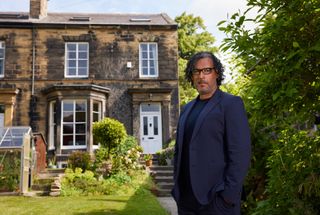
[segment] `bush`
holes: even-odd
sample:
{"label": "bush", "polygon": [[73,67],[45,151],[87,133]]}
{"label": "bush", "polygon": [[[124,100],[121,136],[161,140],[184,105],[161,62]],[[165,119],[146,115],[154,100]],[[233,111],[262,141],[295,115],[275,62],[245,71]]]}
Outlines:
{"label": "bush", "polygon": [[71,153],[68,159],[68,167],[74,170],[77,168],[80,168],[84,171],[90,169],[92,163],[91,160],[90,155],[88,152],[82,151],[75,151]]}
{"label": "bush", "polygon": [[259,203],[255,214],[271,214],[275,215],[288,214],[298,214],[313,215],[320,214],[320,140],[319,133],[316,135],[311,135],[304,131],[293,131],[284,130],[279,139],[279,144],[274,145],[272,153],[268,160],[268,166],[269,170],[268,175],[269,181],[267,187],[267,191],[268,199]]}
{"label": "bush", "polygon": [[172,160],[174,156],[174,149],[175,141],[171,141],[168,146],[167,148],[163,149],[156,153],[158,157],[158,161],[159,165],[167,165],[167,163],[166,159],[168,159]]}
{"label": "bush", "polygon": [[118,147],[121,143],[123,143],[127,136],[126,130],[123,124],[117,120],[106,117],[102,120],[93,124],[93,133],[94,139],[100,143],[103,147],[107,148],[108,152],[108,156],[109,156],[111,151]]}

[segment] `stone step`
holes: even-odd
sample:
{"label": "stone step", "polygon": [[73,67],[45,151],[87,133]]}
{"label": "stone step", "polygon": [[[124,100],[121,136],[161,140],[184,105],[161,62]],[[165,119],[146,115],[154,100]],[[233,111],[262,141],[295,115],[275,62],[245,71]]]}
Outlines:
{"label": "stone step", "polygon": [[50,191],[51,187],[51,184],[34,184],[31,186],[31,190],[36,191]]}
{"label": "stone step", "polygon": [[163,176],[173,176],[173,171],[169,170],[158,170],[156,171],[152,171],[151,175],[152,173],[152,175]]}
{"label": "stone step", "polygon": [[162,182],[173,183],[173,176],[161,176],[155,175],[154,178],[155,183],[157,184]]}
{"label": "stone step", "polygon": [[169,170],[167,171],[172,171],[173,173],[173,168],[174,170],[173,166],[169,165],[170,166],[164,166],[154,165],[150,167],[150,170],[155,171],[163,171],[161,170],[165,171]]}
{"label": "stone step", "polygon": [[156,195],[159,197],[167,197],[171,196],[171,189],[164,189],[158,188],[156,192]]}
{"label": "stone step", "polygon": [[158,188],[163,189],[172,189],[174,187],[174,183],[172,182],[160,182],[156,184]]}

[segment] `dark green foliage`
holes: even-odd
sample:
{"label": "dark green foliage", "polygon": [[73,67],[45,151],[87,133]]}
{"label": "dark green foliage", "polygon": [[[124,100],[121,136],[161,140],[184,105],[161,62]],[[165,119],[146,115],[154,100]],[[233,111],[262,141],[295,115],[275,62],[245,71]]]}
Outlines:
{"label": "dark green foliage", "polygon": [[108,155],[121,144],[122,144],[125,139],[126,139],[127,135],[126,129],[122,123],[114,119],[106,117],[102,120],[93,124],[93,133],[94,139],[100,143],[103,147],[107,148],[108,152]]}
{"label": "dark green foliage", "polygon": [[7,191],[5,192],[12,191],[18,191],[19,189],[20,177],[21,165],[20,167],[21,161],[21,155],[20,151],[13,151],[10,150],[6,151],[1,151],[0,154],[0,191]]}
{"label": "dark green foliage", "polygon": [[77,168],[81,168],[84,171],[90,169],[91,167],[92,162],[91,161],[90,155],[88,152],[82,151],[75,151],[71,153],[68,159],[68,167],[74,170]]}
{"label": "dark green foliage", "polygon": [[320,214],[320,139],[319,132],[314,134],[309,134],[304,131],[297,132],[284,130],[279,137],[279,144],[274,144],[271,156],[268,159],[268,166],[269,170],[268,175],[269,181],[267,187],[267,194],[269,198],[259,204],[256,214],[271,214],[275,215],[290,214],[296,214],[313,215]]}
{"label": "dark green foliage", "polygon": [[[284,159],[282,163],[276,162],[275,154],[285,155],[296,142],[292,139],[287,141],[287,146],[283,146],[283,132],[294,130],[290,134],[299,136],[299,142],[310,143],[307,135],[301,135],[300,130],[311,130],[314,120],[314,115],[319,113],[320,107],[320,18],[320,1],[297,0],[293,1],[273,0],[264,1],[260,0],[248,0],[248,10],[242,14],[239,12],[231,16],[229,21],[220,22],[220,29],[228,35],[221,48],[225,51],[231,51],[236,54],[233,61],[234,69],[240,71],[240,76],[234,85],[226,87],[234,93],[242,96],[245,102],[249,118],[252,133],[253,153],[252,165],[246,185],[248,196],[245,213],[252,214],[258,202],[259,206],[258,214],[299,214],[312,213],[312,208],[318,205],[312,201],[308,202],[299,192],[299,201],[296,197],[297,182],[302,184],[310,179],[303,172],[305,178],[301,178],[299,174],[293,174],[295,170],[290,159]],[[282,180],[288,177],[284,190],[270,189],[277,184],[284,186],[274,177],[278,177],[279,168],[284,165],[287,169],[287,174],[280,174]],[[248,15],[254,7],[259,9],[257,16],[252,18]],[[258,27],[250,31],[245,27],[249,22]],[[308,163],[308,157],[299,155],[302,162]],[[278,199],[286,197],[292,200],[291,204]],[[282,210],[287,206],[287,212]],[[308,151],[306,147],[300,149]],[[281,203],[278,207],[276,203]]]}

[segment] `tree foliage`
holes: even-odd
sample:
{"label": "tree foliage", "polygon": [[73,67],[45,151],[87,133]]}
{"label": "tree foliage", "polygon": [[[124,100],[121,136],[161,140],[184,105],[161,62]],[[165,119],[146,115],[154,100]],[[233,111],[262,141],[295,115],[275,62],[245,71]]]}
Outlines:
{"label": "tree foliage", "polygon": [[197,95],[196,90],[186,80],[184,76],[184,71],[187,62],[191,56],[200,51],[204,51],[217,52],[218,48],[214,46],[215,38],[207,31],[202,18],[191,14],[186,14],[185,12],[175,18],[178,25],[178,41],[179,63],[179,82],[180,100],[180,104],[183,105],[185,104]]}
{"label": "tree foliage", "polygon": [[[267,162],[274,156],[276,150],[287,155],[294,154],[294,149],[283,147],[275,148],[274,145],[283,143],[280,138],[283,131],[294,129],[292,135],[303,130],[310,130],[314,122],[315,115],[319,114],[320,106],[320,6],[320,0],[248,0],[248,8],[243,14],[239,12],[232,15],[229,20],[220,22],[220,29],[228,35],[221,47],[223,51],[231,51],[236,54],[235,58],[237,63],[235,66],[242,75],[237,81],[234,90],[241,94],[245,101],[250,121],[254,146],[254,153],[250,185],[251,194],[256,200],[267,198],[271,201],[275,200],[278,194],[274,188],[277,183],[272,183],[273,177],[278,177],[277,165],[267,166]],[[297,175],[289,180],[295,180],[295,185],[302,185],[305,180]],[[285,214],[297,214],[298,208],[298,203]],[[297,195],[286,201],[301,202],[301,196]],[[255,18],[248,16],[254,9],[259,9]],[[253,31],[245,27],[249,23],[253,23],[256,27]],[[268,176],[267,196],[262,188],[267,181]],[[299,140],[304,144],[310,143],[302,136]],[[316,174],[315,181],[320,182],[320,176]],[[313,173],[309,171],[305,177],[307,178]],[[291,190],[283,190],[285,196]],[[319,195],[311,194],[319,200]],[[319,142],[315,147],[319,149]],[[315,156],[317,152],[310,153]],[[303,156],[302,160],[307,159]],[[266,202],[262,201],[260,205]]]}
{"label": "tree foliage", "polygon": [[125,128],[123,124],[117,120],[110,118],[107,117],[102,120],[93,124],[93,133],[94,139],[100,143],[103,147],[107,148],[108,152],[108,157],[110,154],[110,152],[118,147],[119,144],[123,143],[127,136],[127,133]]}

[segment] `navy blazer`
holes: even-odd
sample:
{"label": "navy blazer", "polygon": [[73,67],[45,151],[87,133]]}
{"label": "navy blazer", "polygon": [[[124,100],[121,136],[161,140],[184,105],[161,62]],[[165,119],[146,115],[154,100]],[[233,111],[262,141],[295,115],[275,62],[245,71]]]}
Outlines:
{"label": "navy blazer", "polygon": [[[205,205],[212,201],[216,193],[220,193],[225,199],[236,204],[240,203],[242,185],[250,164],[251,150],[250,132],[247,118],[243,103],[240,97],[228,94],[217,89],[199,115],[196,122],[190,142],[189,150],[190,176],[191,185],[195,196],[200,203]],[[175,185],[172,191],[173,196],[178,203],[180,196],[178,182],[181,160],[181,153],[183,145],[184,129],[187,117],[196,101],[196,99],[186,105],[180,116],[177,131],[174,160],[174,177]]]}

